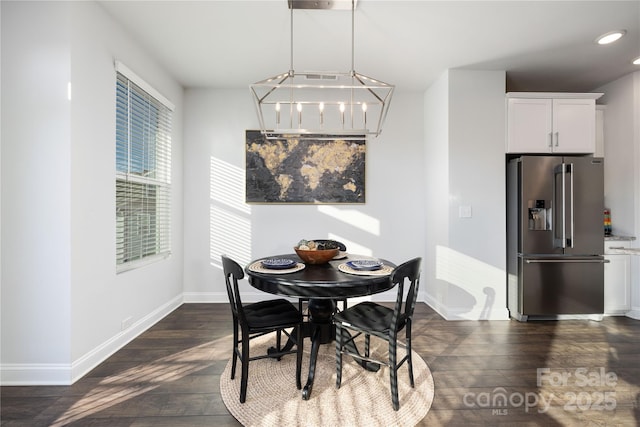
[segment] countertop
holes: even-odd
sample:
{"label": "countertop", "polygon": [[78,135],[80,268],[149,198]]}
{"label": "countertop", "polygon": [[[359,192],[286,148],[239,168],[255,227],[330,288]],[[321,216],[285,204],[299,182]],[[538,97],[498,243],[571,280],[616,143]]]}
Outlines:
{"label": "countertop", "polygon": [[605,236],[604,239],[606,241],[631,241],[636,240],[636,237],[632,236],[611,235],[610,235],[609,236]]}
{"label": "countertop", "polygon": [[627,242],[634,241],[636,238],[633,236],[626,236],[612,235],[610,236],[605,236],[605,241],[610,242],[621,242],[620,246],[609,246],[606,251],[606,254],[617,254],[636,255],[636,256],[640,255],[640,248],[626,247],[629,245],[624,245],[623,242]]}

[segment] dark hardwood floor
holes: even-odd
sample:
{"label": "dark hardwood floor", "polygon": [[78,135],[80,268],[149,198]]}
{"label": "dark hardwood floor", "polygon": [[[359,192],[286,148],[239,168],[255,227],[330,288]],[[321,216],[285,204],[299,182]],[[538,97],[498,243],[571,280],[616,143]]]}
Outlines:
{"label": "dark hardwood floor", "polygon": [[[445,321],[425,304],[418,304],[414,329],[414,348],[427,362],[434,376],[435,396],[431,409],[420,425],[437,426],[501,425],[510,426],[637,426],[640,419],[640,321],[622,317],[608,317],[600,322],[574,320],[520,323],[515,321]],[[239,426],[226,409],[219,392],[219,378],[230,356],[231,334],[230,312],[227,304],[184,304],[71,386],[2,387],[0,420],[3,427],[64,425],[87,426]]]}

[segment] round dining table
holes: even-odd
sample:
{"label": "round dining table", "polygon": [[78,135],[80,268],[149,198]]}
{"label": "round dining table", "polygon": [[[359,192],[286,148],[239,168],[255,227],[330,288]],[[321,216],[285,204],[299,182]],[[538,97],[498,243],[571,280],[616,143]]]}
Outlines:
{"label": "round dining table", "polygon": [[[335,338],[335,328],[332,322],[332,316],[336,309],[336,301],[376,294],[393,288],[390,275],[396,265],[384,259],[375,259],[381,262],[382,268],[371,271],[356,270],[349,267],[348,261],[374,259],[370,257],[343,253],[341,258],[332,260],[325,264],[304,264],[297,254],[283,254],[258,259],[251,262],[245,269],[250,284],[257,289],[275,295],[298,298],[302,308],[302,301],[308,301],[308,317],[304,324],[304,336],[311,338],[312,345],[307,383],[302,390],[302,396],[306,401],[311,396],[315,374],[315,369],[319,346],[332,342]],[[281,270],[265,268],[262,261],[269,258],[296,260],[296,267]],[[379,369],[379,365],[361,362],[365,369],[375,371]],[[352,343],[351,351],[357,352],[356,345]],[[288,342],[287,347],[292,348],[294,343]]]}

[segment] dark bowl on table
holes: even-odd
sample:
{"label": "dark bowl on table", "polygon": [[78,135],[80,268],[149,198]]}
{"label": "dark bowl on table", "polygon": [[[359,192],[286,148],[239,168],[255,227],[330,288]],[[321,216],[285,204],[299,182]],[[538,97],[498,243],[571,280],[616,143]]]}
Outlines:
{"label": "dark bowl on table", "polygon": [[306,250],[298,249],[298,247],[293,247],[296,253],[305,264],[324,264],[328,262],[336,256],[339,252],[339,248],[331,249],[326,249],[322,250],[320,249]]}

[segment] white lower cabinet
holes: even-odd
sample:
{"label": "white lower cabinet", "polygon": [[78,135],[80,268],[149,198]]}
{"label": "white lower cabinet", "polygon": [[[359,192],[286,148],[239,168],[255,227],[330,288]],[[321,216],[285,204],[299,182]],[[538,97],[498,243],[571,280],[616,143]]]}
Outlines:
{"label": "white lower cabinet", "polygon": [[605,258],[610,261],[604,265],[604,314],[615,315],[625,314],[631,307],[630,299],[631,273],[631,262],[630,255],[624,254],[616,253],[615,248],[620,247],[630,247],[630,241],[605,241]]}

